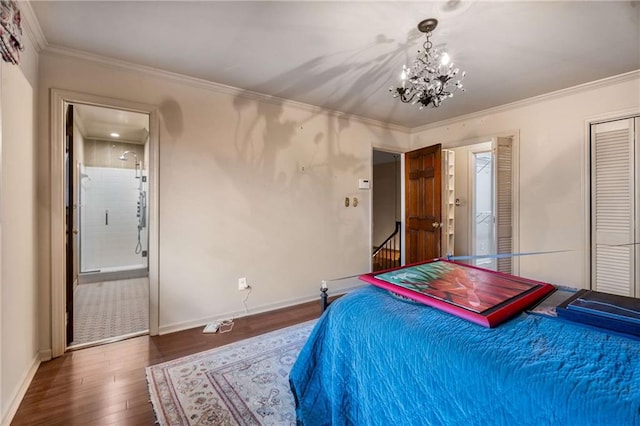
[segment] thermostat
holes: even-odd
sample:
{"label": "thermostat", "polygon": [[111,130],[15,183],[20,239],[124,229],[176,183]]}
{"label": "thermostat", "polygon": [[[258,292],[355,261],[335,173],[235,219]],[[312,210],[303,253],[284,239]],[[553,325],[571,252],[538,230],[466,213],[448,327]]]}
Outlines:
{"label": "thermostat", "polygon": [[370,181],[367,179],[359,179],[358,181],[359,189],[370,189]]}

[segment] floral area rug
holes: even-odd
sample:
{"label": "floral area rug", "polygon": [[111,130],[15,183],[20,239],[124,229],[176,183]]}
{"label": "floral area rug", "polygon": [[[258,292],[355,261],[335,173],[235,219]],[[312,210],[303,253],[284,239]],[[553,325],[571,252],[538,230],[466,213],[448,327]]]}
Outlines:
{"label": "floral area rug", "polygon": [[288,373],[317,320],[315,320],[244,340],[225,346],[149,367],[146,371],[151,399],[159,425],[296,425],[294,400],[289,388]]}

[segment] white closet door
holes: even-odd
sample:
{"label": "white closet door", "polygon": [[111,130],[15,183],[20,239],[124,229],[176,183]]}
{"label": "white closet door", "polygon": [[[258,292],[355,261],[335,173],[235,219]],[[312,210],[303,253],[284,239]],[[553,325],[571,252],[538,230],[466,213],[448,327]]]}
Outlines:
{"label": "white closet door", "polygon": [[640,116],[636,116],[634,120],[634,139],[633,144],[635,151],[635,164],[634,171],[635,193],[635,236],[634,240],[635,262],[635,274],[632,283],[635,282],[634,297],[640,298],[640,246],[637,244],[640,244]]}
{"label": "white closet door", "polygon": [[624,119],[592,126],[591,166],[592,190],[592,287],[597,291],[630,296],[635,296],[634,274],[635,243],[635,162],[634,135],[634,119]]}
{"label": "white closet door", "polygon": [[[495,185],[496,191],[495,195],[496,241],[498,254],[508,254],[513,252],[513,149],[512,138],[508,137],[498,137],[493,140],[495,157]],[[513,257],[497,259],[497,271],[507,273],[513,273]]]}

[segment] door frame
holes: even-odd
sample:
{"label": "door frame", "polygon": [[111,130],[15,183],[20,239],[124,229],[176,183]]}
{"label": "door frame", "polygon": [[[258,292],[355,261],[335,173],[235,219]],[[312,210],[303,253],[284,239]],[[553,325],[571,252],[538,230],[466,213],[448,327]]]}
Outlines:
{"label": "door frame", "polygon": [[[5,65],[3,61],[0,65],[0,207],[3,201],[2,188],[2,173],[3,169],[2,164],[3,154],[2,109],[2,95],[3,91],[2,89],[3,85],[2,81],[3,71]],[[2,388],[1,384],[3,383],[2,378],[2,368],[0,368],[0,401],[3,401],[2,397],[3,395]],[[0,278],[1,280],[2,264],[2,245],[0,242]],[[2,364],[2,339],[0,339],[0,367]],[[0,241],[1,243],[2,227],[2,215],[0,215]],[[1,285],[0,288],[0,308],[2,305],[2,296]],[[2,324],[2,315],[0,315],[0,331]]]}
{"label": "door frame", "polygon": [[159,132],[158,107],[151,105],[53,88],[51,92],[51,151],[50,162],[51,196],[50,243],[51,263],[50,267],[51,279],[51,333],[52,357],[62,356],[66,350],[65,309],[66,288],[65,283],[66,265],[65,234],[64,177],[64,103],[83,104],[125,110],[149,115],[149,198],[148,203],[149,225],[149,335],[157,335],[159,331],[159,158]]}

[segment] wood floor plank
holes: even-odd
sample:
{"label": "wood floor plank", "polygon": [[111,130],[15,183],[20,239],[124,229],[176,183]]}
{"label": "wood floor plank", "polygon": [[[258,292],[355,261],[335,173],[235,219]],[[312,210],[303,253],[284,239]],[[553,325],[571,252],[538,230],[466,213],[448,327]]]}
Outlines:
{"label": "wood floor plank", "polygon": [[231,332],[222,334],[202,334],[202,327],[160,336],[143,336],[105,345],[68,352],[61,357],[41,364],[11,424],[16,425],[97,425],[154,425],[155,417],[149,398],[145,367],[221,346],[319,317],[320,313],[319,302],[310,302],[301,305],[237,319]]}

